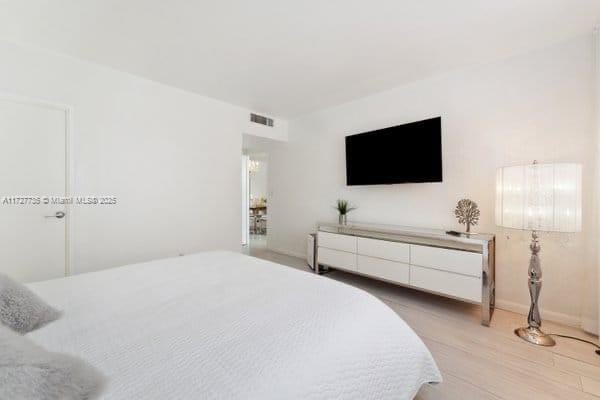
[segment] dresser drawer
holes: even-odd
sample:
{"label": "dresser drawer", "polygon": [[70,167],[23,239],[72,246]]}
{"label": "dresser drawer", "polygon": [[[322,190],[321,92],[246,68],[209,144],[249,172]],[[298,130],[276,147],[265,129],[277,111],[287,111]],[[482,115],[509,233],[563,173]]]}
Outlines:
{"label": "dresser drawer", "polygon": [[336,234],[325,232],[318,232],[318,246],[341,251],[356,253],[357,239],[355,236]]}
{"label": "dresser drawer", "polygon": [[415,266],[411,265],[410,270],[410,285],[430,291],[441,293],[475,302],[481,302],[482,294],[482,283],[480,278],[461,275],[443,271]]}
{"label": "dresser drawer", "polygon": [[482,273],[482,255],[478,253],[431,247],[415,245],[411,245],[410,254],[410,264],[413,265],[432,268],[476,277],[481,277]]}
{"label": "dresser drawer", "polygon": [[408,264],[360,255],[357,256],[357,271],[363,274],[381,278],[387,280],[394,282],[405,284],[409,284],[409,266]]}
{"label": "dresser drawer", "polygon": [[337,267],[343,269],[349,270],[356,271],[357,265],[356,254],[331,249],[318,246],[318,263],[321,264],[332,267]]}
{"label": "dresser drawer", "polygon": [[409,263],[409,244],[374,239],[357,237],[357,250],[358,254],[391,260],[405,263]]}

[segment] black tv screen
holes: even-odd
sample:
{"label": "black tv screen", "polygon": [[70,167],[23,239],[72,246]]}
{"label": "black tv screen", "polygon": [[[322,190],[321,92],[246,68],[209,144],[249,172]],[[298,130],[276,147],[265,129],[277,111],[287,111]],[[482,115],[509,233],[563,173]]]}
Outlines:
{"label": "black tv screen", "polygon": [[349,136],[345,137],[346,149],[346,171],[347,185],[368,185],[429,182],[442,182],[442,174],[441,117],[429,119]]}

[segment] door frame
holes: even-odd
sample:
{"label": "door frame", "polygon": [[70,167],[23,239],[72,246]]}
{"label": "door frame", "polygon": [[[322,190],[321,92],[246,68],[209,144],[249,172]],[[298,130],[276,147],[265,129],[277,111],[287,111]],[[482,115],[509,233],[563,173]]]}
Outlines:
{"label": "door frame", "polygon": [[[597,185],[598,178],[600,180],[600,156],[597,155],[600,153],[600,25],[596,24],[593,33],[593,63],[594,85],[593,107],[596,154],[594,179],[596,185],[593,189],[594,201],[594,209],[597,210],[600,203],[600,189]],[[582,325],[585,330],[596,334],[600,334],[600,250],[595,253],[595,267],[597,270],[597,310],[596,321],[591,320],[589,321],[584,320]],[[595,232],[597,236],[600,231],[600,213],[596,212],[595,219]],[[595,244],[599,243],[596,235]]]}
{"label": "door frame", "polygon": [[[73,107],[66,104],[3,91],[0,91],[0,100],[16,103],[48,108],[64,112],[65,119],[65,197],[71,196],[71,191],[74,186],[72,133],[72,123]],[[73,257],[73,229],[74,207],[70,204],[64,204],[67,216],[65,219],[65,261],[64,272],[66,277],[72,275],[73,269],[72,261]]]}
{"label": "door frame", "polygon": [[249,161],[249,156],[242,153],[241,160],[241,168],[242,190],[242,246],[249,246],[249,212],[250,186],[249,167],[248,169]]}

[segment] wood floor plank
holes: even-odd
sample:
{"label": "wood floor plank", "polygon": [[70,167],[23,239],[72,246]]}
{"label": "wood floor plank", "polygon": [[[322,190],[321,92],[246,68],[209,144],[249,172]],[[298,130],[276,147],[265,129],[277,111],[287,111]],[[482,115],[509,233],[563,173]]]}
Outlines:
{"label": "wood floor plank", "polygon": [[486,390],[501,398],[509,400],[526,399],[571,400],[593,400],[594,396],[544,378],[532,372],[526,372],[515,370],[508,366],[503,365],[500,361],[495,361],[470,352],[463,351],[441,343],[425,338],[423,340],[434,356],[443,374],[453,374]]}
{"label": "wood floor plank", "polygon": [[[557,346],[548,348],[529,344],[514,335],[514,329],[525,324],[525,316],[503,310],[495,310],[491,326],[487,328],[480,325],[480,310],[478,306],[441,297],[338,271],[334,271],[324,276],[352,285],[369,292],[378,297],[408,323],[428,346],[441,370],[445,381],[441,385],[424,385],[415,399],[424,400],[436,399],[451,400],[496,400],[500,399],[513,400],[526,399],[545,400],[596,400],[600,399],[600,358],[594,352],[591,345],[557,337]],[[264,250],[250,251],[252,255],[309,272],[305,260]],[[546,321],[543,328],[549,332],[571,335],[587,339],[596,340],[578,329]]]}
{"label": "wood floor plank", "polygon": [[433,326],[428,327],[431,333],[439,331],[439,327],[444,326],[444,335],[447,330],[456,334],[448,338],[455,338],[468,339],[481,345],[485,345],[490,349],[512,354],[517,357],[550,366],[554,366],[554,360],[552,354],[547,352],[540,352],[539,349],[528,344],[511,334],[507,335],[495,329],[488,328],[480,325],[479,321],[463,321],[459,319],[453,319],[446,316],[433,313],[423,313],[408,306],[401,301],[396,300],[382,299],[388,305],[406,319],[412,319],[415,324],[418,322],[413,319],[422,319],[429,315],[437,321]]}
{"label": "wood floor plank", "polygon": [[[551,351],[556,354],[571,358],[576,359],[595,366],[600,367],[600,357],[595,352],[593,347],[588,344],[563,338],[556,338],[557,345],[551,348]],[[585,337],[581,332],[579,335],[575,334],[578,337]]]}
{"label": "wood floor plank", "polygon": [[[433,313],[451,319],[456,319],[467,322],[480,322],[480,308],[474,305],[426,293],[422,293],[412,289],[399,287],[391,284],[339,271],[335,271],[329,275],[331,278],[355,285],[381,298],[412,306],[426,312]],[[541,347],[535,351],[539,354],[538,358],[550,360],[554,352],[568,357],[582,360],[593,365],[600,366],[600,358],[592,350],[591,345],[568,339],[556,337],[557,345],[551,348]],[[513,334],[515,328],[526,325],[526,320],[525,316],[504,310],[496,309],[492,320],[491,327],[496,332],[503,335],[509,340],[516,343],[520,342],[527,344]],[[597,342],[599,340],[577,328],[561,325],[547,320],[544,325],[545,332],[569,335]],[[543,351],[549,354],[541,355]]]}
{"label": "wood floor plank", "polygon": [[[555,368],[551,354],[546,352],[536,352],[535,348],[525,343],[516,343],[506,340],[501,336],[494,336],[492,330],[485,328],[479,332],[478,325],[472,326],[466,325],[458,326],[431,315],[424,314],[398,304],[385,300],[383,301],[398,313],[420,337],[437,341],[467,352],[473,352],[488,359],[497,361],[515,370],[539,375],[545,378],[581,390],[581,382],[578,374]],[[543,363],[542,357],[550,356],[550,363]]]}
{"label": "wood floor plank", "polygon": [[594,395],[600,397],[600,380],[598,380],[583,376],[582,379],[583,391]]}
{"label": "wood floor plank", "polygon": [[559,369],[580,375],[585,376],[596,379],[600,379],[600,367],[575,359],[568,357],[563,356],[559,354],[555,354],[553,355],[556,367]]}

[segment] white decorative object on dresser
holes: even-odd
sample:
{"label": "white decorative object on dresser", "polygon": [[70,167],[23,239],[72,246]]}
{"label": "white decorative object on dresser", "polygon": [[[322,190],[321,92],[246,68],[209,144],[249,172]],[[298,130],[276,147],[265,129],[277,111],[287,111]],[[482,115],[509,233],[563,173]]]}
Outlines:
{"label": "white decorative object on dresser", "polygon": [[346,225],[319,223],[317,243],[317,264],[441,295],[482,305],[482,324],[488,327],[493,312],[495,292],[495,236],[490,234],[472,234],[457,236],[448,234],[444,231],[383,225],[350,223]]}

